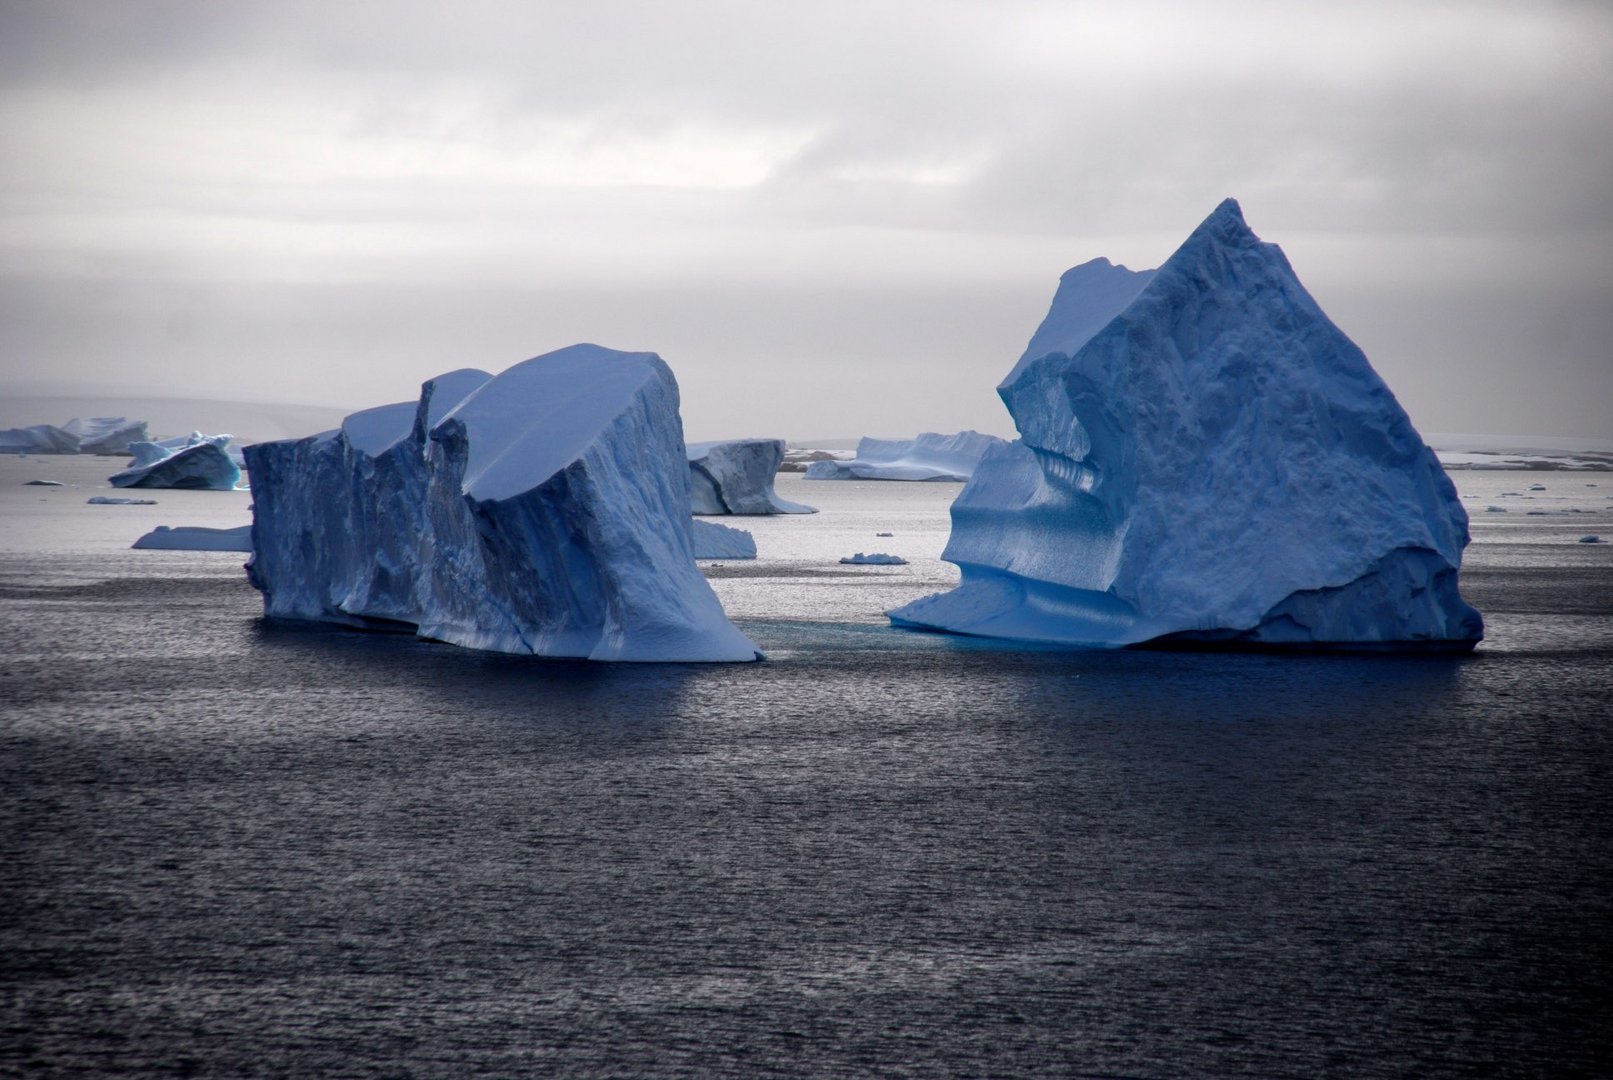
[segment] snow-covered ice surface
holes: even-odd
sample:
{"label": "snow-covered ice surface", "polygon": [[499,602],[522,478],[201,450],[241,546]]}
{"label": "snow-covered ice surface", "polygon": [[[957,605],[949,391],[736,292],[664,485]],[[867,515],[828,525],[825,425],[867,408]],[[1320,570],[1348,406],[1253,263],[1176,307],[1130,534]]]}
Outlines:
{"label": "snow-covered ice surface", "polygon": [[137,550],[178,550],[251,552],[251,526],[247,525],[221,529],[203,526],[171,526],[161,525],[139,537],[131,546]]}
{"label": "snow-covered ice surface", "polygon": [[227,434],[208,436],[198,432],[190,436],[167,440],[134,442],[127,446],[132,456],[130,466],[107,479],[115,487],[167,488],[227,491],[235,489],[242,480],[239,460],[231,453],[232,436]]}
{"label": "snow-covered ice surface", "polygon": [[[1267,647],[1470,648],[1482,635],[1482,619],[1457,593],[1457,570],[1468,539],[1467,516],[1449,479],[1363,353],[1321,312],[1276,246],[1258,241],[1231,199],[1220,205],[1140,288],[1129,270],[1090,263],[1065,278],[1046,322],[1074,333],[1048,334],[1069,350],[1021,360],[999,390],[1023,437],[989,451],[952,509],[953,531],[945,556],[963,570],[960,588],[891,611],[897,625],[1023,640],[1101,646],[1156,643]],[[1108,287],[1085,291],[1065,285],[1093,275]]]}
{"label": "snow-covered ice surface", "polygon": [[888,439],[865,437],[860,440],[855,457],[848,460],[820,460],[808,464],[804,475],[810,480],[964,481],[968,479],[985,453],[991,448],[1006,445],[1002,439],[969,430],[952,434],[922,433],[911,439]]}
{"label": "snow-covered ice surface", "polygon": [[659,356],[578,345],[530,359],[490,378],[483,371],[458,371],[425,383],[419,404],[386,406],[350,416],[341,430],[301,439],[248,446],[255,508],[251,573],[269,616],[413,630],[422,637],[495,652],[624,661],[747,661],[759,658],[757,647],[729,622],[695,563],[676,380]]}
{"label": "snow-covered ice surface", "polygon": [[782,439],[739,439],[686,444],[690,475],[690,498],[692,513],[704,515],[757,515],[814,513],[814,507],[778,498],[775,489],[775,476],[784,458],[786,447]]}
{"label": "snow-covered ice surface", "polygon": [[692,545],[695,559],[754,559],[758,555],[753,533],[715,523],[694,519],[692,523]]}

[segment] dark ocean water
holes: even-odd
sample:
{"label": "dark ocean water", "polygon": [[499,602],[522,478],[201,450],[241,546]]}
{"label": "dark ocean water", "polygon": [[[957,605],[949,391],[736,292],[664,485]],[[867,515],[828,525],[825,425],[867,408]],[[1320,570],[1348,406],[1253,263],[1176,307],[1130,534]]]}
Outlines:
{"label": "dark ocean water", "polygon": [[872,621],[744,620],[772,660],[736,666],[607,666],[501,658],[395,637],[265,624],[232,555],[143,552],[116,557],[6,554],[0,571],[0,1074],[28,1076],[1595,1076],[1613,1069],[1613,580],[1605,553],[1499,545],[1464,572],[1464,592],[1490,618],[1491,640],[1468,658],[1040,652],[891,630]]}

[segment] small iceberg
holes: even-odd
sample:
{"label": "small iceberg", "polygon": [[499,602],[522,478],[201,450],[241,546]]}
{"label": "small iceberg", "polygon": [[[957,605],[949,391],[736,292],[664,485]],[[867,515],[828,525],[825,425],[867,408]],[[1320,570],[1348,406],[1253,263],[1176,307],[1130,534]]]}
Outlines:
{"label": "small iceberg", "polygon": [[151,550],[184,550],[248,552],[252,550],[250,524],[233,528],[214,528],[194,526],[158,526],[135,541],[131,548]]}
{"label": "small iceberg", "polygon": [[241,480],[241,469],[228,450],[234,436],[228,435],[205,436],[198,432],[182,439],[158,442],[144,441],[129,444],[133,458],[130,467],[108,478],[113,486],[123,488],[137,487],[197,490],[234,490]]}
{"label": "small iceberg", "polygon": [[1604,542],[1600,536],[1595,534],[1591,534],[1580,537],[1577,542],[1583,544],[1599,544]]}
{"label": "small iceberg", "polygon": [[755,559],[757,552],[754,538],[750,532],[710,522],[693,519],[692,524],[692,542],[695,559],[723,559],[742,560]]}
{"label": "small iceberg", "polygon": [[784,458],[786,446],[782,439],[740,439],[686,444],[690,475],[690,499],[692,513],[700,515],[759,515],[816,513],[816,508],[780,498],[774,490],[775,477]]}
{"label": "small iceberg", "polygon": [[87,499],[87,504],[94,505],[157,505],[157,500],[125,497],[94,496]]}
{"label": "small iceberg", "polygon": [[840,564],[859,565],[907,565],[907,560],[899,556],[883,553],[867,553],[858,552],[849,557],[844,557],[839,560]]}

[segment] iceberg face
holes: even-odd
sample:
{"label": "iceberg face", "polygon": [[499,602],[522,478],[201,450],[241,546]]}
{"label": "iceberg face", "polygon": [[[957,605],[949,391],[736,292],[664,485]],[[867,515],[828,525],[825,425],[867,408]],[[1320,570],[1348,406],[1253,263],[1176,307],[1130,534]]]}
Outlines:
{"label": "iceberg face", "polygon": [[233,490],[241,481],[240,467],[229,451],[232,435],[204,436],[198,433],[187,438],[160,442],[142,441],[129,444],[132,461],[129,467],[108,478],[110,483],[119,488],[135,487],[221,490]]}
{"label": "iceberg face", "polygon": [[861,438],[855,459],[814,461],[808,466],[804,478],[811,480],[967,481],[988,449],[1006,444],[1003,439],[969,430],[953,434],[922,433],[913,439],[882,439],[867,437]]}
{"label": "iceberg face", "polygon": [[578,345],[526,361],[495,377],[467,369],[425,383],[419,402],[367,410],[347,418],[342,429],[301,440],[254,444],[246,449],[254,490],[252,582],[264,593],[266,615],[408,630],[427,638],[506,653],[637,661],[749,661],[760,657],[755,645],[729,623],[693,560],[687,476],[675,379],[659,356]]}
{"label": "iceberg face", "polygon": [[690,475],[690,501],[693,514],[716,515],[759,515],[816,513],[816,508],[779,498],[774,489],[774,480],[785,455],[785,441],[774,439],[741,439],[687,444],[686,449]]}
{"label": "iceberg face", "polygon": [[[1482,636],[1482,618],[1458,595],[1457,572],[1468,537],[1467,518],[1451,482],[1363,354],[1319,309],[1276,246],[1259,242],[1228,199],[1134,293],[1114,271],[1089,263],[1064,277],[1054,308],[1042,326],[1070,327],[1057,352],[1022,359],[999,389],[1023,437],[988,452],[952,509],[953,529],[944,557],[962,568],[960,587],[890,612],[896,624],[971,634],[1084,645],[1194,644],[1297,647],[1468,648]],[[1104,285],[1088,295],[1064,286],[1089,276]]]}

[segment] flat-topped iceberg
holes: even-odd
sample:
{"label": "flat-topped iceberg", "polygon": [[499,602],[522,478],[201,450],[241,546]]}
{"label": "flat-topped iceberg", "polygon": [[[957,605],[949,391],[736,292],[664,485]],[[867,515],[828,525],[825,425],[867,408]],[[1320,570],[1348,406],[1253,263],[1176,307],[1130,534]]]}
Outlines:
{"label": "flat-topped iceberg", "polygon": [[240,465],[230,451],[232,436],[227,434],[211,436],[195,433],[188,437],[157,442],[147,440],[130,443],[128,449],[132,456],[130,466],[108,478],[113,486],[122,488],[135,487],[219,490],[233,490],[241,481]]}
{"label": "flat-topped iceberg", "polygon": [[922,433],[912,439],[886,439],[867,437],[860,439],[855,459],[813,461],[806,469],[805,480],[830,480],[967,481],[984,454],[993,447],[1006,445],[1003,439],[968,430],[952,434]]}
{"label": "flat-topped iceberg", "polygon": [[690,503],[693,514],[710,515],[759,515],[816,513],[815,508],[779,498],[774,489],[775,476],[784,458],[785,442],[778,439],[741,439],[686,444],[690,476]]}
{"label": "flat-topped iceberg", "polygon": [[1237,646],[1467,649],[1482,636],[1482,618],[1458,595],[1457,576],[1468,524],[1453,485],[1363,354],[1319,309],[1276,246],[1260,242],[1227,199],[1152,276],[1099,262],[1067,273],[1043,328],[1000,389],[1022,439],[989,451],[952,508],[953,531],[943,556],[962,570],[960,586],[889,613],[898,625],[1024,640],[1099,646],[1152,644]]}
{"label": "flat-topped iceberg", "polygon": [[507,653],[628,661],[750,661],[761,654],[728,620],[693,559],[688,481],[675,379],[659,356],[579,344],[523,362],[495,377],[466,369],[426,382],[418,402],[386,406],[348,416],[341,429],[300,440],[254,444],[245,450],[255,493],[250,581],[263,592],[266,615],[413,631],[425,638]]}
{"label": "flat-topped iceberg", "polygon": [[226,529],[196,526],[160,526],[141,536],[132,545],[133,549],[155,550],[251,551],[250,524]]}

